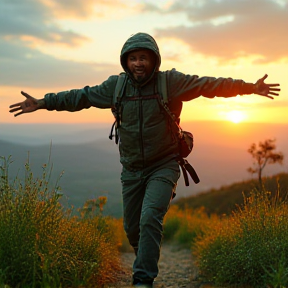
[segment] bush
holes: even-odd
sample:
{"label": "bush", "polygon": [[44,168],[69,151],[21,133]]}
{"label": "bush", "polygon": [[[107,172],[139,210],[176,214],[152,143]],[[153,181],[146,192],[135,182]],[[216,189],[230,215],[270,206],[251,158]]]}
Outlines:
{"label": "bush", "polygon": [[182,210],[175,206],[171,206],[166,216],[164,223],[164,231],[163,233],[164,237],[164,241],[170,240],[183,247],[187,248],[191,248],[192,243],[193,244],[197,237],[199,237],[206,233],[206,231],[213,223],[218,221],[218,217],[215,215],[208,216],[204,208],[192,209],[188,209]]}
{"label": "bush", "polygon": [[171,206],[164,220],[163,231],[163,237],[164,241],[167,241],[172,240],[178,230],[181,225],[181,221],[183,220],[183,216],[182,214],[176,206]]}
{"label": "bush", "polygon": [[266,191],[262,193],[256,192],[251,192],[251,196],[245,199],[245,203],[243,209],[239,209],[233,213],[233,215],[222,220],[218,226],[213,228],[195,243],[194,249],[200,271],[209,280],[219,285],[247,285],[251,287],[287,287],[288,283],[288,207],[286,203],[280,199],[277,195],[272,197],[270,193]]}
{"label": "bush", "polygon": [[[43,165],[42,177],[34,179],[28,163],[26,163],[24,181],[17,177],[13,181],[9,181],[8,175],[11,158],[6,159],[1,156],[0,169],[0,286],[5,284],[11,287],[79,287],[84,285],[88,287],[96,287],[112,280],[115,273],[119,268],[118,246],[120,241],[117,237],[118,233],[114,233],[118,228],[110,218],[102,216],[100,212],[105,202],[103,198],[85,204],[82,211],[86,210],[82,217],[72,217],[71,210],[65,210],[59,203],[60,194],[57,184],[52,189],[49,180],[52,172],[47,165]],[[99,208],[95,214],[95,209],[89,214],[86,208],[93,202]]]}

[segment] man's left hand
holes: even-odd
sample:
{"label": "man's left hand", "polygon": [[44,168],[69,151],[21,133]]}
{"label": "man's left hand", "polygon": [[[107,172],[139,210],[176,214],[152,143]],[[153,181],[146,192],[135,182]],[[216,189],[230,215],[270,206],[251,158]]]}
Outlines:
{"label": "man's left hand", "polygon": [[[254,88],[254,93],[259,95],[267,97],[271,99],[274,99],[274,96],[279,96],[279,93],[274,93],[281,90],[282,89],[278,88],[281,85],[277,84],[268,84],[264,83],[264,80],[269,76],[266,74],[256,82]],[[277,88],[275,88],[276,86]]]}

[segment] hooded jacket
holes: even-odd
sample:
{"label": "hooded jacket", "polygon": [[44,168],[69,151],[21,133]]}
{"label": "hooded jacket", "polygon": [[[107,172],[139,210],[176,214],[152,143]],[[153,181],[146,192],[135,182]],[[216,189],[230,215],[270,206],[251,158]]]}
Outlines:
{"label": "hooded jacket", "polygon": [[[119,143],[120,161],[125,169],[132,171],[138,171],[158,162],[167,161],[175,157],[178,151],[177,140],[171,130],[167,116],[159,101],[157,87],[157,74],[159,71],[161,60],[159,49],[155,40],[149,35],[145,33],[137,33],[129,38],[125,43],[121,51],[120,58],[121,65],[129,77],[121,101],[121,125],[119,128],[119,133],[120,139]],[[198,77],[197,75],[187,75],[173,69],[162,73],[167,74],[167,94],[171,110],[177,110],[176,114],[180,114],[183,101],[189,101],[201,96],[212,98],[216,96],[225,97],[232,97],[238,95],[249,94],[253,94],[253,84],[230,78]],[[99,108],[112,108],[113,104],[113,97],[118,75],[113,75],[101,84],[91,87],[87,86],[82,89],[77,89],[56,93],[49,93],[44,96],[47,110],[55,110],[60,111],[64,110],[73,112],[93,106]],[[149,78],[140,83],[134,80],[133,76],[127,66],[127,57],[128,53],[136,49],[150,49],[156,56],[156,63],[153,71]]]}

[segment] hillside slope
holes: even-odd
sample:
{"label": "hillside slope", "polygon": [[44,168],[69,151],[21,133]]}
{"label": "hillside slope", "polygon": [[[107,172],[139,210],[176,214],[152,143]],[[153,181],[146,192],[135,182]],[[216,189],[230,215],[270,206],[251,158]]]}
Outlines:
{"label": "hillside slope", "polygon": [[[174,200],[173,205],[178,205],[181,209],[188,208],[192,208],[193,209],[201,207],[205,207],[206,212],[210,214],[214,213],[222,215],[223,214],[229,214],[235,209],[237,205],[241,206],[244,202],[244,196],[248,197],[253,190],[257,189],[258,183],[256,180],[251,180],[247,181],[239,182],[226,186],[224,186],[219,189],[212,189],[194,196],[186,197],[179,198]],[[288,173],[281,173],[274,176],[264,178],[263,180],[266,190],[270,192],[274,195],[278,190],[282,199],[286,199],[288,196]]]}
{"label": "hillside slope", "polygon": [[[118,217],[122,216],[122,201],[120,176],[121,172],[118,149],[114,142],[107,139],[112,123],[106,124],[93,123],[87,124],[6,124],[0,123],[0,156],[12,156],[13,162],[11,166],[11,178],[17,174],[22,174],[24,165],[29,155],[30,162],[33,172],[37,175],[42,174],[42,167],[50,158],[53,165],[53,183],[64,170],[64,174],[59,183],[63,193],[68,202],[77,208],[83,205],[86,200],[100,196],[107,196],[108,200],[105,210],[107,214]],[[224,185],[230,185],[237,182],[251,179],[251,175],[246,170],[252,163],[251,155],[247,154],[247,149],[251,143],[270,138],[277,138],[277,150],[281,151],[284,155],[288,155],[288,148],[287,125],[257,124],[244,124],[238,125],[220,122],[187,122],[182,124],[185,129],[193,132],[195,140],[195,147],[189,158],[189,162],[194,166],[200,178],[200,183],[196,185],[190,179],[190,186],[186,187],[182,176],[179,180],[176,200],[182,197],[189,197],[213,188],[217,189]],[[270,165],[265,168],[264,176],[269,176],[288,171],[288,161],[286,156],[282,165]],[[50,154],[50,141],[52,144]]]}

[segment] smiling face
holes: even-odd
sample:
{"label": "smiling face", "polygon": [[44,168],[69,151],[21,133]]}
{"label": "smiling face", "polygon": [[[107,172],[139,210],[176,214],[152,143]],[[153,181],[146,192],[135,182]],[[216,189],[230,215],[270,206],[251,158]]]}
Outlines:
{"label": "smiling face", "polygon": [[129,53],[128,52],[127,61],[127,66],[134,78],[137,82],[141,82],[149,78],[153,71],[156,63],[156,58],[153,52],[147,49],[142,49],[140,50],[135,50]]}

